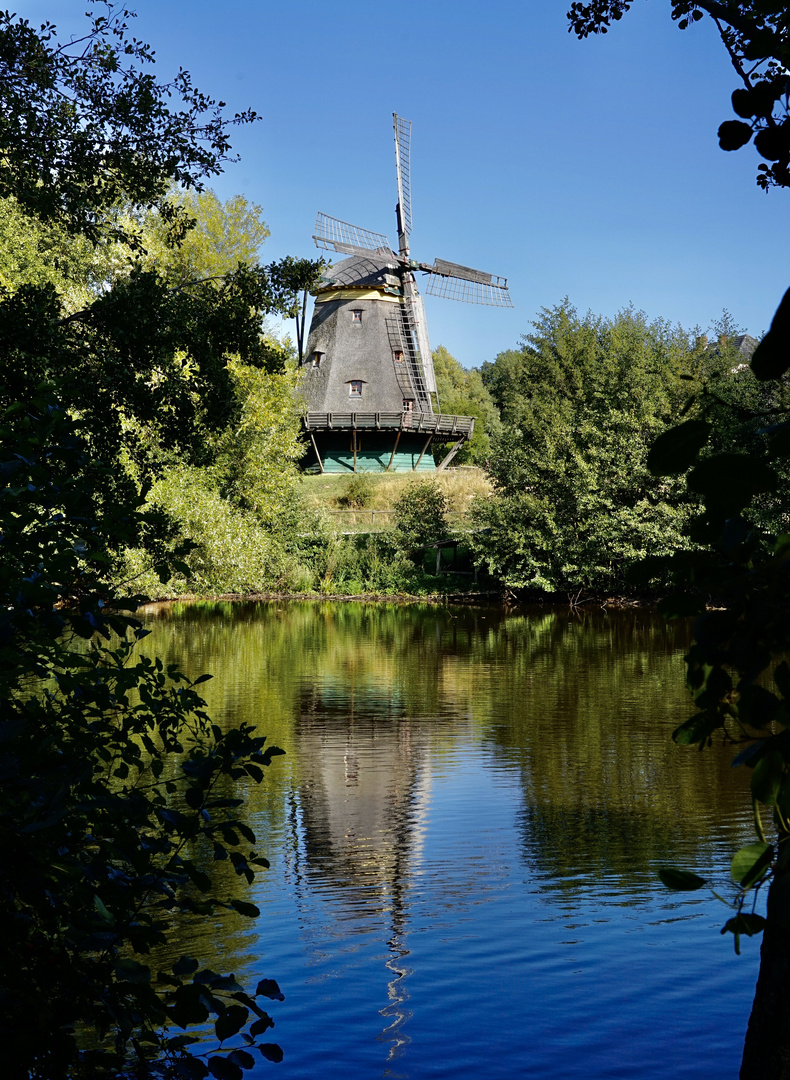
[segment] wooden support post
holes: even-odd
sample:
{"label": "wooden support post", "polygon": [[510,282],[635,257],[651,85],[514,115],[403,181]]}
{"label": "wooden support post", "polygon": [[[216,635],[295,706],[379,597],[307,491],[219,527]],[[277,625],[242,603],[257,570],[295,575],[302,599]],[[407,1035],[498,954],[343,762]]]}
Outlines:
{"label": "wooden support post", "polygon": [[457,441],[442,461],[437,467],[437,471],[443,471],[460,449],[463,443],[467,440],[463,437]]}
{"label": "wooden support post", "polygon": [[396,438],[394,446],[389,462],[385,471],[389,471],[390,468],[394,459],[395,454],[397,450],[398,444],[401,434],[401,429],[399,429]]}
{"label": "wooden support post", "polygon": [[352,439],[353,437],[353,470],[355,474],[357,470],[357,434],[356,429],[354,429]]}
{"label": "wooden support post", "polygon": [[324,474],[325,470],[324,469],[322,460],[318,451],[316,441],[314,435],[312,431],[310,431],[310,436],[313,447],[319,466],[321,474]]}
{"label": "wooden support post", "polygon": [[431,443],[434,437],[432,432],[429,436],[418,459],[416,464],[414,466],[412,471],[416,471],[418,468],[426,451]]}
{"label": "wooden support post", "polygon": [[441,562],[441,547],[438,543],[436,546],[436,568],[435,572],[437,576],[440,572]]}

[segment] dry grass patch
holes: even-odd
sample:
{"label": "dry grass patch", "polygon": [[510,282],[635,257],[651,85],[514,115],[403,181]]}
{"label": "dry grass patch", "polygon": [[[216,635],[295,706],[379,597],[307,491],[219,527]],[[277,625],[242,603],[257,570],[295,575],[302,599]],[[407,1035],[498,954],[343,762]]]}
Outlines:
{"label": "dry grass patch", "polygon": [[[449,499],[450,507],[450,519],[455,524],[463,524],[467,518],[469,507],[475,496],[488,496],[491,492],[491,483],[483,469],[471,466],[462,466],[439,473],[361,473],[340,475],[306,476],[302,478],[303,492],[309,504],[317,509],[329,512],[338,528],[358,530],[388,527],[391,522],[391,513],[383,514],[377,519],[373,519],[373,512],[392,510],[393,503],[412,482],[433,479]],[[358,502],[352,511],[348,505],[348,496],[356,494],[365,500],[361,507]],[[363,484],[354,484],[355,479],[365,477]]]}

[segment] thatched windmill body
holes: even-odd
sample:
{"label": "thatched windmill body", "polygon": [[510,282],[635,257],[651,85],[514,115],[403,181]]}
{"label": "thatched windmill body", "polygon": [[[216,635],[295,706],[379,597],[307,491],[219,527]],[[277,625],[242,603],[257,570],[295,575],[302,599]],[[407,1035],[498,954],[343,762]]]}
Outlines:
{"label": "thatched windmill body", "polygon": [[412,260],[409,247],[411,228],[410,177],[410,123],[394,114],[398,200],[396,208],[398,252],[392,250],[386,237],[318,213],[314,238],[317,246],[350,256],[327,270],[318,289],[306,350],[300,350],[301,386],[307,409],[303,423],[312,445],[307,469],[322,472],[435,469],[431,448],[433,443],[451,444],[438,468],[444,468],[473,432],[473,418],[441,413],[422,299],[416,287],[415,271],[429,275],[426,293],[474,303],[512,307],[506,279],[438,259],[431,265]]}

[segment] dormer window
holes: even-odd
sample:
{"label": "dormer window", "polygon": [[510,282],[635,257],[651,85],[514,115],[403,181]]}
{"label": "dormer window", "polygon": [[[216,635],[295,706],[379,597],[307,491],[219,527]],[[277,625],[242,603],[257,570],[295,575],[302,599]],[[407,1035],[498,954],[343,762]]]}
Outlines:
{"label": "dormer window", "polygon": [[352,322],[362,324],[362,317],[363,313],[362,309],[352,309]]}
{"label": "dormer window", "polygon": [[399,350],[395,350],[393,355],[395,363],[403,363],[403,352]]}
{"label": "dormer window", "polygon": [[322,362],[325,355],[323,352],[315,351],[312,355],[312,368],[319,368]]}
{"label": "dormer window", "polygon": [[361,399],[362,395],[363,380],[349,380],[349,396],[353,398],[357,397]]}
{"label": "dormer window", "polygon": [[415,403],[413,399],[403,399],[403,410],[405,413],[409,413],[413,412]]}

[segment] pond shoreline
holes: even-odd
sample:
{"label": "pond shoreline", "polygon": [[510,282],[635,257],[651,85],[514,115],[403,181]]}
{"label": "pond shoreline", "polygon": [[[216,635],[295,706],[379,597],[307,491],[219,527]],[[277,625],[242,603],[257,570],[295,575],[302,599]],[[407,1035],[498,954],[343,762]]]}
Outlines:
{"label": "pond shoreline", "polygon": [[329,593],[307,592],[299,593],[276,591],[245,593],[188,593],[177,596],[165,596],[149,600],[142,606],[147,607],[184,602],[249,602],[272,601],[282,602],[299,601],[315,601],[371,603],[384,603],[404,605],[422,603],[440,606],[459,605],[497,605],[507,608],[535,606],[566,607],[573,610],[589,608],[624,609],[656,606],[657,596],[639,598],[598,595],[587,596],[540,593],[518,595],[506,590],[490,590],[477,592],[441,592],[423,594],[366,592],[362,593]]}

